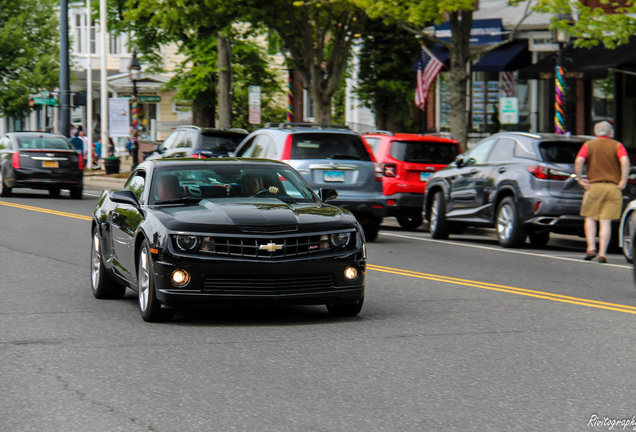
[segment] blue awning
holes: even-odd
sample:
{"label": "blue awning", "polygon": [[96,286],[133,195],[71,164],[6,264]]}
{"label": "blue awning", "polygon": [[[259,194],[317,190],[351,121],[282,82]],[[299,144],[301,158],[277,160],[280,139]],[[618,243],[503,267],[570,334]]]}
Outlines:
{"label": "blue awning", "polygon": [[528,44],[527,40],[515,40],[486,53],[473,65],[473,71],[478,71],[487,72],[492,71],[496,72],[505,71],[514,71],[528,66],[531,62],[531,55],[528,49]]}

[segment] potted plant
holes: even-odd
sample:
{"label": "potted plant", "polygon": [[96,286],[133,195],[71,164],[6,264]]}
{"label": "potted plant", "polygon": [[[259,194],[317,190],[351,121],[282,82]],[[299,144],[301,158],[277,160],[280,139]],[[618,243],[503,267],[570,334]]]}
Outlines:
{"label": "potted plant", "polygon": [[120,160],[118,157],[114,156],[109,156],[104,159],[104,165],[105,173],[108,174],[116,174],[120,172]]}

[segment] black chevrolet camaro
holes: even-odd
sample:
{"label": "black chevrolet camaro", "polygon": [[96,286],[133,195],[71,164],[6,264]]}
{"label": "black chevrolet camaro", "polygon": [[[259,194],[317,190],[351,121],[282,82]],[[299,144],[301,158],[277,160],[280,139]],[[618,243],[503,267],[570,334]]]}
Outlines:
{"label": "black chevrolet camaro", "polygon": [[140,314],[145,321],[169,321],[176,309],[231,304],[259,304],[278,303],[327,306],[329,313],[336,316],[356,316],[362,308],[365,290],[366,250],[361,228],[351,212],[325,203],[338,195],[333,189],[322,189],[316,194],[296,171],[287,164],[268,160],[223,158],[219,159],[162,159],[143,162],[132,173],[122,190],[105,191],[100,198],[92,219],[91,279],[93,295],[101,299],[123,297],[127,286],[138,293]]}

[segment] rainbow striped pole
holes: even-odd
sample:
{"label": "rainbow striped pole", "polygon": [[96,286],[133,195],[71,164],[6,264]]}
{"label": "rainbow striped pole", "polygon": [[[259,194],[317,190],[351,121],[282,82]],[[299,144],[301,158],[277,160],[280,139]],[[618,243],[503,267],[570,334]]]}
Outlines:
{"label": "rainbow striped pole", "polygon": [[293,103],[293,88],[292,83],[293,73],[290,69],[289,73],[288,82],[287,108],[287,123],[291,124],[292,123],[294,122]]}
{"label": "rainbow striped pole", "polygon": [[565,92],[564,69],[560,64],[556,66],[555,71],[555,120],[554,118],[555,126],[555,134],[566,134],[567,132],[565,126]]}
{"label": "rainbow striped pole", "polygon": [[138,163],[138,107],[136,82],[134,79],[133,84],[132,111],[132,121],[133,133],[131,149],[132,157],[133,168],[135,168]]}

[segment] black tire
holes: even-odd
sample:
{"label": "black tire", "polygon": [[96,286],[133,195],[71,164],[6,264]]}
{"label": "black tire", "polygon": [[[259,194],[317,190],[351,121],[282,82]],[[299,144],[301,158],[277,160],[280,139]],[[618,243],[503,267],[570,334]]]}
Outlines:
{"label": "black tire", "polygon": [[403,229],[412,230],[416,229],[423,223],[423,219],[421,215],[399,215],[401,216],[396,216],[396,220]]}
{"label": "black tire", "polygon": [[531,233],[530,233],[528,237],[530,242],[533,246],[544,246],[549,242],[550,236],[550,231],[543,231],[545,232]]}
{"label": "black tire", "polygon": [[113,281],[104,266],[102,255],[101,241],[97,227],[93,231],[91,250],[91,284],[93,296],[99,299],[119,299],[123,297],[126,291],[126,287]]}
{"label": "black tire", "polygon": [[328,311],[331,316],[338,317],[352,317],[356,316],[361,312],[364,302],[364,297],[357,302],[349,304],[340,304],[334,305],[330,304],[326,305]]}
{"label": "black tire", "polygon": [[430,215],[429,228],[432,238],[437,239],[447,239],[449,236],[450,226],[446,218],[446,213],[445,200],[442,191],[438,191],[434,194],[431,206]]}
{"label": "black tire", "polygon": [[12,188],[6,186],[3,179],[2,170],[0,166],[0,196],[4,197],[8,197],[11,196],[12,192]]}
{"label": "black tire", "polygon": [[52,188],[48,190],[51,197],[59,197],[60,193],[60,189],[58,188]]}
{"label": "black tire", "polygon": [[148,241],[144,240],[139,252],[138,268],[137,272],[138,292],[138,302],[139,310],[143,320],[147,322],[166,322],[171,320],[175,313],[174,309],[163,308],[156,297],[155,290],[155,284],[152,257],[150,251]]}
{"label": "black tire", "polygon": [[513,198],[509,196],[503,199],[498,207],[495,222],[496,233],[499,244],[504,247],[511,248],[515,248],[521,246],[525,241],[527,234],[525,230],[520,225],[517,208]]}
{"label": "black tire", "polygon": [[70,189],[70,195],[71,199],[82,199],[83,195],[83,187],[79,187],[81,188]]}
{"label": "black tire", "polygon": [[622,238],[622,252],[627,262],[633,263],[633,241],[634,233],[632,232],[630,220],[631,218],[631,211],[625,218],[625,223],[622,230],[619,234]]}

